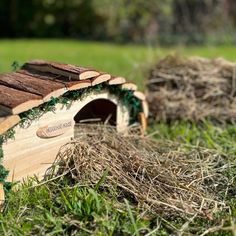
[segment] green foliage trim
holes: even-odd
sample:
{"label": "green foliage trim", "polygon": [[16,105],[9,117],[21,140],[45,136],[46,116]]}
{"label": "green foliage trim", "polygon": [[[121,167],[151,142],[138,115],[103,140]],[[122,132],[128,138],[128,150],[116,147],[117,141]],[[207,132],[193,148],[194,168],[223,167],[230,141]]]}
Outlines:
{"label": "green foliage trim", "polygon": [[5,134],[1,135],[0,136],[0,168],[0,183],[3,183],[4,189],[5,191],[9,191],[11,187],[11,183],[7,182],[6,183],[6,178],[8,175],[9,171],[2,165],[2,161],[4,156],[3,149],[3,143],[10,139],[14,139],[15,132],[13,128],[10,128]]}
{"label": "green foliage trim", "polygon": [[[50,101],[28,111],[19,114],[20,118],[21,118],[20,125],[24,127],[29,127],[32,121],[39,118],[44,114],[48,112],[54,112],[56,107],[55,106],[59,103],[68,106],[71,101],[82,100],[86,96],[87,96],[92,92],[96,92],[107,91],[111,94],[117,96],[121,100],[123,105],[127,107],[130,113],[130,124],[131,124],[137,121],[139,112],[142,112],[142,106],[140,100],[133,96],[133,92],[129,90],[123,90],[117,85],[113,85],[111,86],[104,83],[95,86],[73,91],[69,91],[60,97],[56,98],[52,97]],[[4,155],[3,152],[3,143],[10,139],[14,139],[15,132],[14,128],[10,128],[4,135],[0,135],[0,161],[2,161]],[[12,184],[5,181],[6,178],[9,172],[10,171],[6,170],[2,164],[0,164],[0,182],[4,184],[4,190],[9,191]]]}
{"label": "green foliage trim", "polygon": [[131,124],[138,120],[138,116],[139,112],[142,112],[142,107],[141,103],[139,99],[133,96],[133,91],[121,89],[118,85],[107,85],[106,83],[102,83],[91,87],[84,88],[79,90],[69,91],[64,94],[58,98],[52,97],[50,101],[30,110],[20,114],[21,122],[21,126],[28,127],[31,123],[34,120],[41,117],[45,112],[51,112],[55,111],[56,104],[61,104],[66,106],[70,106],[69,105],[71,101],[82,100],[86,96],[95,91],[96,92],[107,91],[111,94],[117,96],[121,100],[123,105],[127,107],[130,113],[130,124]]}
{"label": "green foliage trim", "polygon": [[128,107],[130,114],[130,125],[138,120],[138,114],[143,111],[142,109],[142,105],[139,99],[133,96],[133,91],[122,89],[118,86],[114,85],[115,86],[108,86],[109,93],[112,94],[113,94],[120,98],[124,106]]}
{"label": "green foliage trim", "polygon": [[13,71],[15,71],[21,68],[21,66],[17,61],[13,61],[12,66],[11,64],[12,70]]}

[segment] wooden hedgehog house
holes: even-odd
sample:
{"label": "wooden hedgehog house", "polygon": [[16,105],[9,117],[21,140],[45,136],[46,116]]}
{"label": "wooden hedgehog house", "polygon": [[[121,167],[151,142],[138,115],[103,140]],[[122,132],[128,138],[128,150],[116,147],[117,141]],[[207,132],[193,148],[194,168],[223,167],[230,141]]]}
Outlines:
{"label": "wooden hedgehog house", "polygon": [[98,120],[115,125],[118,132],[125,131],[129,125],[135,122],[140,122],[143,128],[146,129],[146,119],[148,115],[148,107],[143,93],[138,91],[136,85],[130,82],[127,82],[125,78],[113,76],[93,69],[89,69],[67,64],[56,63],[36,60],[26,63],[18,71],[0,75],[0,157],[2,161],[0,176],[1,183],[20,181],[27,177],[36,175],[41,179],[45,172],[52,164],[61,146],[65,144],[73,138],[75,133],[75,126],[87,120]]}

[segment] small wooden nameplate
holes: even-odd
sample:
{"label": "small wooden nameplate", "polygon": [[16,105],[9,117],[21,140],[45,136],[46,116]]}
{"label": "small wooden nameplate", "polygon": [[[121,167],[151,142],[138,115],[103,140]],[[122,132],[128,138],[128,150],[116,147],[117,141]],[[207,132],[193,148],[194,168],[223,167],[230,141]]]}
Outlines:
{"label": "small wooden nameplate", "polygon": [[38,129],[36,133],[38,137],[43,138],[51,138],[59,136],[65,133],[72,128],[74,122],[71,120],[65,120],[60,122],[59,122],[47,125],[48,126],[41,127]]}

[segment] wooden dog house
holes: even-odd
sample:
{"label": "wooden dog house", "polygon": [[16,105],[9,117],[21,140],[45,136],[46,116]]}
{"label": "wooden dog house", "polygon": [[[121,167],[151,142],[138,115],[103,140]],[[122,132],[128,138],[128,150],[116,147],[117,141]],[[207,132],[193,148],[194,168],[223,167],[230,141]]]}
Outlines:
{"label": "wooden dog house", "polygon": [[[10,171],[6,181],[22,181],[25,177],[37,175],[40,179],[53,162],[61,146],[69,141],[74,137],[75,131],[75,125],[88,120],[98,120],[109,123],[116,126],[118,132],[125,131],[132,122],[141,122],[144,130],[146,125],[145,119],[148,117],[148,107],[143,93],[138,91],[136,85],[127,81],[122,77],[111,76],[110,74],[91,69],[84,68],[72,65],[41,61],[37,61],[27,62],[20,70],[10,73],[0,75],[0,130],[2,161],[3,167]],[[3,176],[1,178],[3,182]]]}

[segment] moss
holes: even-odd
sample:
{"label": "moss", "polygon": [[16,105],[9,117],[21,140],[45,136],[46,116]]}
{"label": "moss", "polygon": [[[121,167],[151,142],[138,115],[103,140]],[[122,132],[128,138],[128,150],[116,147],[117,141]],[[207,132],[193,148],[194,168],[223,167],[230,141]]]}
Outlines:
{"label": "moss", "polygon": [[78,90],[73,91],[69,91],[60,97],[56,98],[52,97],[50,101],[30,110],[20,114],[21,120],[21,125],[25,126],[30,125],[31,122],[36,119],[41,117],[44,113],[52,111],[52,112],[56,110],[55,109],[56,104],[62,104],[66,106],[70,104],[71,101],[81,100],[86,96],[95,91],[98,92],[104,91],[108,91],[109,93],[117,96],[122,102],[124,106],[128,107],[128,108],[130,112],[130,124],[131,124],[138,120],[138,115],[142,110],[142,106],[140,100],[133,96],[133,92],[129,90],[122,90],[119,86],[115,85],[110,86],[105,83],[101,83],[103,84],[96,85],[92,87],[85,88]]}
{"label": "moss", "polygon": [[9,171],[2,165],[2,161],[4,156],[3,149],[3,144],[8,141],[6,140],[12,139],[14,138],[15,132],[13,128],[11,129],[9,129],[5,134],[1,135],[0,136],[0,162],[1,160],[0,169],[0,182],[3,183],[4,187],[4,189],[8,191],[11,187],[11,183],[7,182],[6,183],[6,178],[8,175]]}
{"label": "moss", "polygon": [[[26,127],[30,126],[32,121],[39,118],[44,114],[48,112],[53,112],[56,108],[56,104],[62,104],[66,106],[70,104],[71,101],[82,100],[86,96],[87,96],[92,92],[97,91],[95,92],[107,91],[111,94],[116,96],[120,99],[124,106],[128,107],[130,114],[130,125],[138,120],[138,115],[142,110],[142,106],[140,100],[133,96],[133,92],[129,90],[123,90],[117,85],[113,85],[111,86],[104,83],[95,86],[73,91],[69,91],[60,97],[56,98],[52,97],[50,101],[28,111],[21,113],[20,116],[21,119],[20,124],[21,126]],[[4,134],[0,136],[0,161],[2,160],[4,155],[2,147],[3,143],[10,139],[14,138],[15,133],[13,128],[9,130]],[[5,190],[10,190],[11,184],[5,181],[8,174],[8,172],[3,165],[0,165],[0,180],[4,185]]]}
{"label": "moss", "polygon": [[142,113],[142,107],[141,103],[139,99],[133,96],[133,91],[127,90],[123,90],[118,86],[114,86],[114,85],[112,86],[108,86],[107,90],[108,89],[111,95],[112,94],[113,94],[119,97],[121,100],[124,106],[128,107],[130,114],[130,124],[131,124],[138,120],[138,115],[141,111]]}

